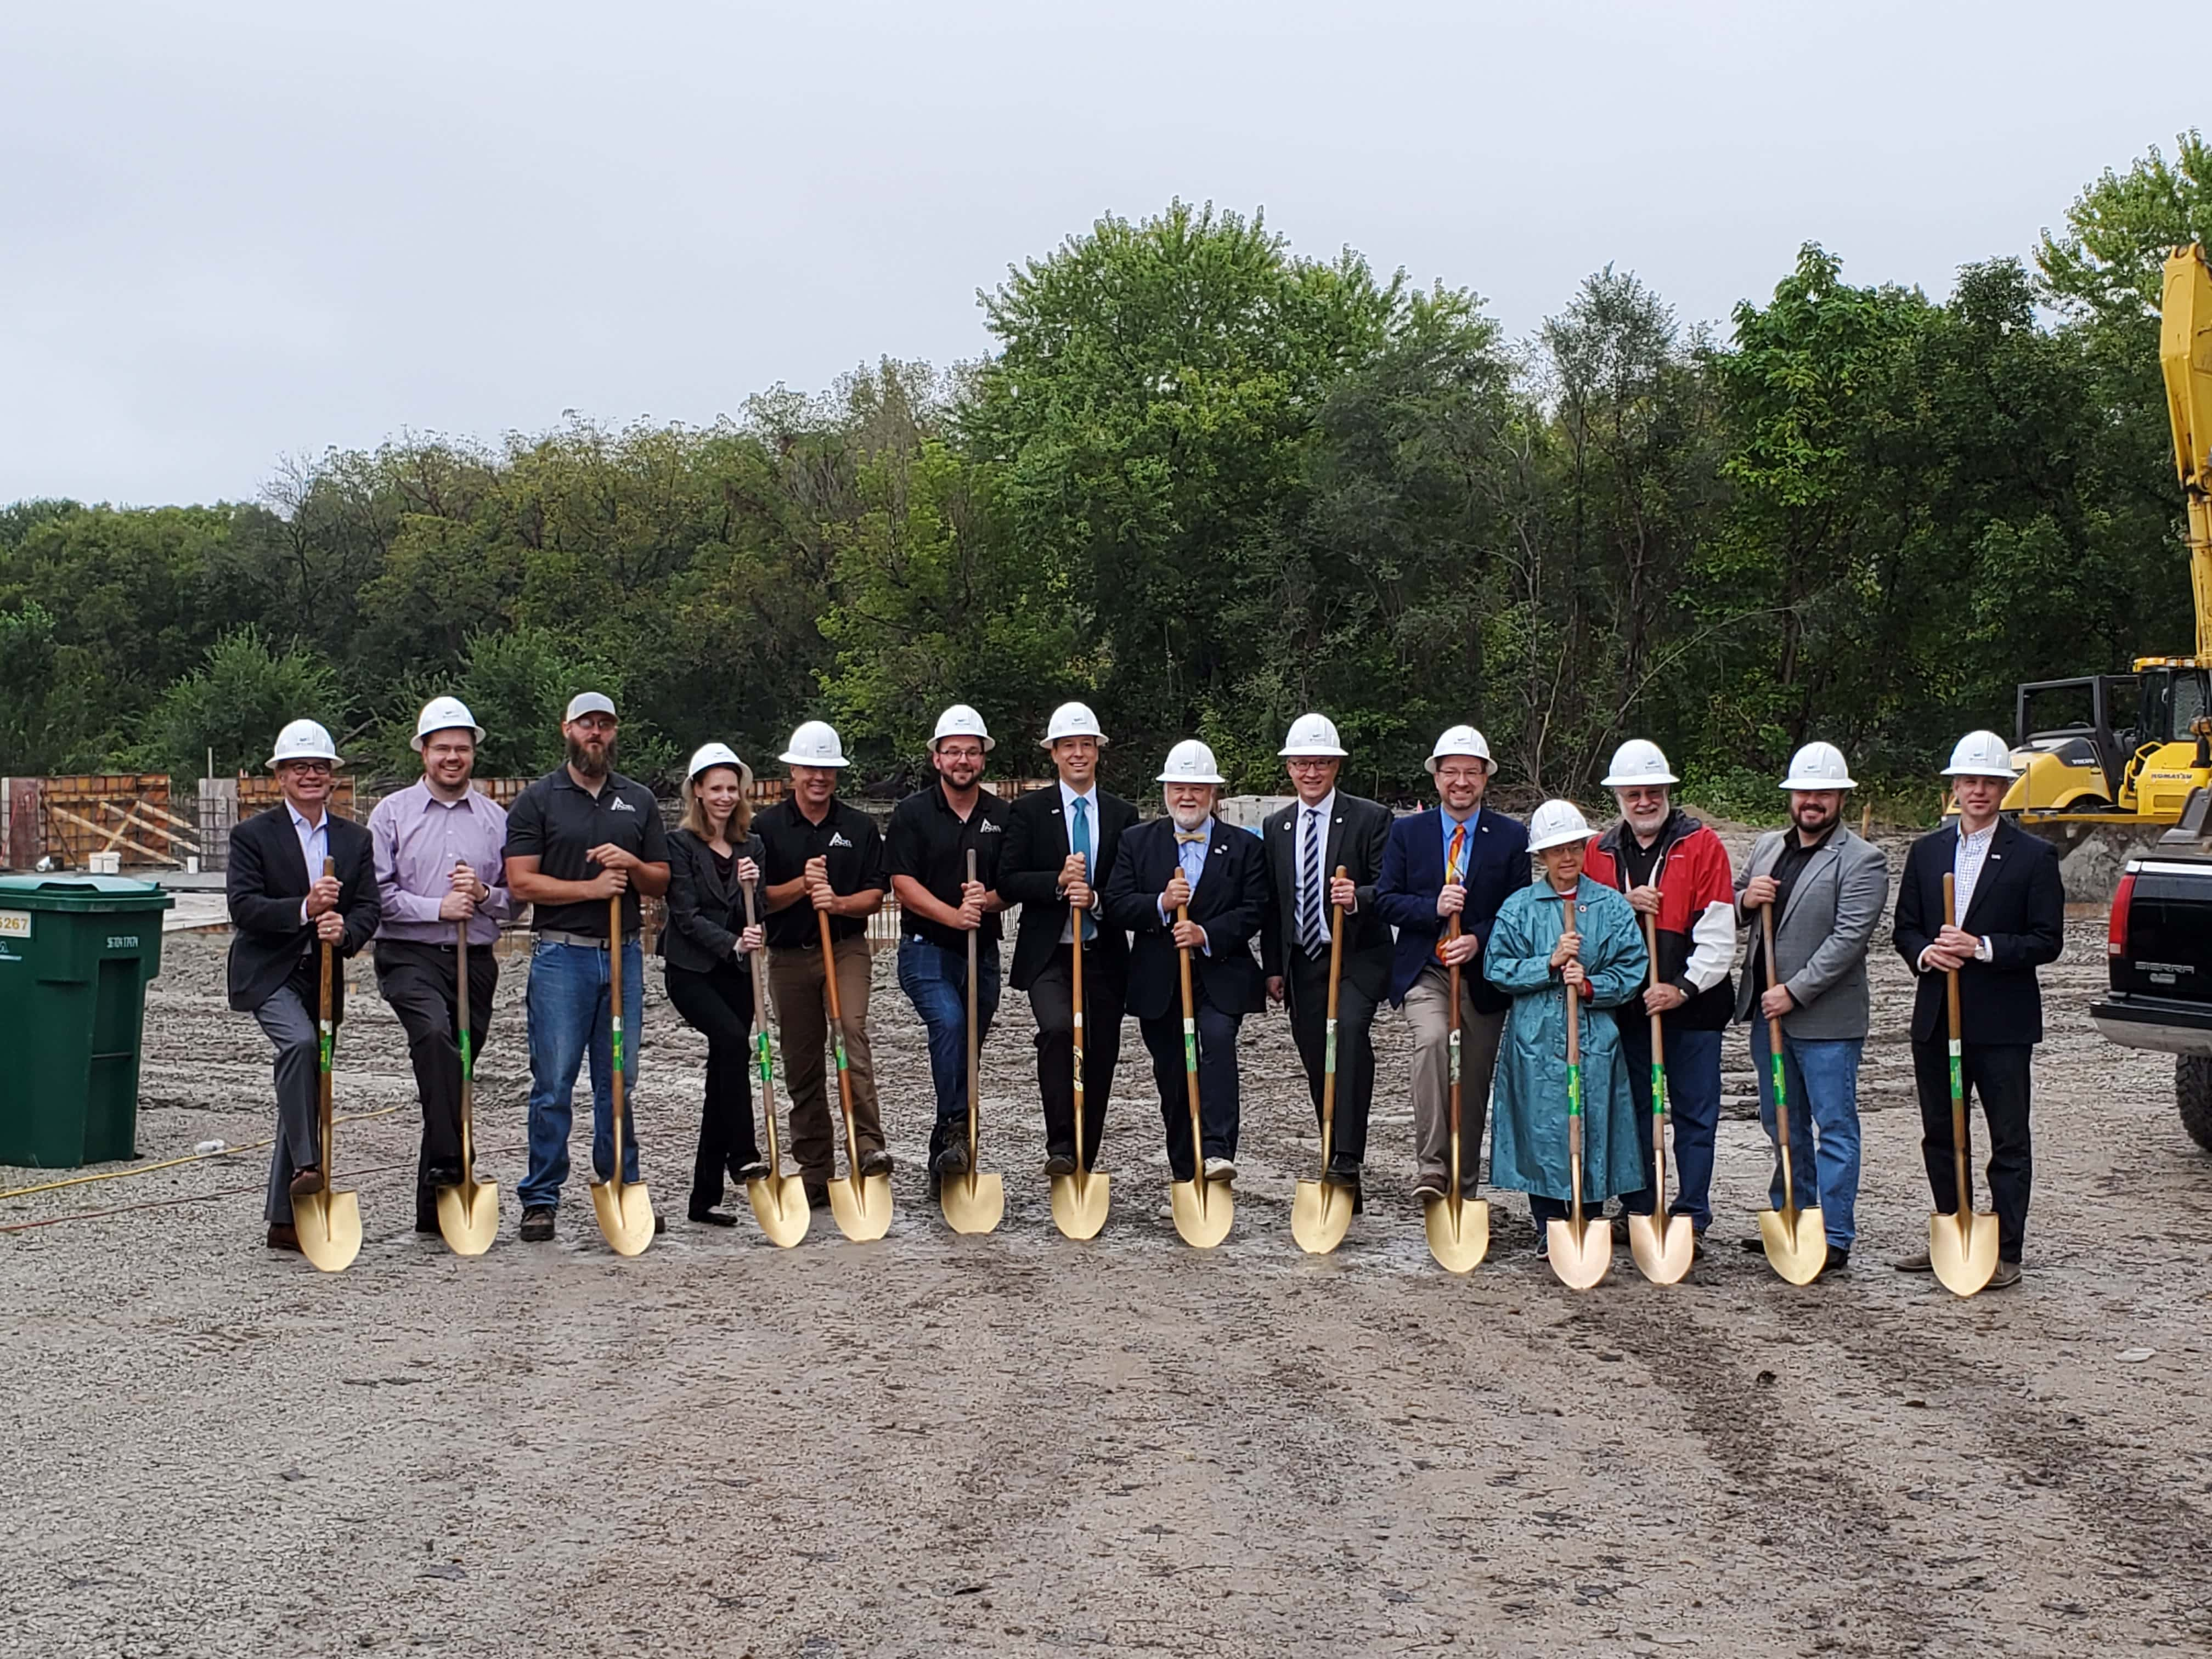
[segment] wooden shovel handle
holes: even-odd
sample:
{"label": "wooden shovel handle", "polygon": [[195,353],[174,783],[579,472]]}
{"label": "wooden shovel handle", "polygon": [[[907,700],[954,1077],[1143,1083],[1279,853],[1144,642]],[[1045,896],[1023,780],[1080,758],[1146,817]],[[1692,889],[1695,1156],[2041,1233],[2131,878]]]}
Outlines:
{"label": "wooden shovel handle", "polygon": [[[1566,1017],[1566,1051],[1568,1065],[1578,1067],[1580,1059],[1578,999],[1576,988],[1571,983],[1565,985]],[[1563,933],[1576,932],[1576,902],[1577,892],[1560,896],[1564,915]]]}
{"label": "wooden shovel handle", "polygon": [[[326,939],[319,940],[319,1030],[320,1149],[323,1192],[327,1194],[331,1189],[334,1040],[333,1016],[336,963],[333,944]],[[325,857],[322,873],[325,878],[335,878],[335,858]]]}

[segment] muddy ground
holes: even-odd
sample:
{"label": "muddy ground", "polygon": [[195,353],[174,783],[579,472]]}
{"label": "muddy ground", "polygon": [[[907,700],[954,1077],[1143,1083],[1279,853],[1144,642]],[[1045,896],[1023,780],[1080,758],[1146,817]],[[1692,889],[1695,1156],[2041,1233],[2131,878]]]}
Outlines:
{"label": "muddy ground", "polygon": [[[1610,1281],[1577,1297],[1532,1257],[1524,1205],[1503,1199],[1492,1260],[1463,1280],[1433,1267],[1412,1197],[1402,1025],[1385,1019],[1369,1212],[1334,1257],[1305,1258],[1289,1238],[1289,1196],[1316,1146],[1280,1015],[1247,1022],[1247,1105],[1235,1236],[1210,1255],[1183,1248],[1163,1212],[1166,1166],[1133,1024],[1108,1139],[1115,1220],[1094,1244],[1069,1243],[1049,1225],[1024,1000],[1012,995],[986,1054],[987,1164],[1007,1172],[1006,1224],[989,1238],[954,1237],[922,1196],[927,1090],[917,1025],[879,957],[876,1022],[900,1209],[887,1242],[849,1245],[823,1217],[797,1250],[682,1218],[703,1048],[653,988],[637,1098],[647,1173],[672,1231],[637,1261],[610,1255],[574,1183],[553,1247],[513,1240],[525,1084],[518,971],[505,979],[480,1094],[485,1167],[507,1189],[502,1239],[474,1261],[410,1232],[411,1093],[397,1027],[358,966],[341,1109],[401,1109],[342,1133],[369,1238],[354,1269],[332,1279],[260,1247],[260,1152],[0,1202],[0,1226],[160,1202],[0,1235],[0,1329],[6,1341],[0,1652],[13,1654],[713,1654],[1555,1652],[1573,1646],[1715,1655],[2205,1652],[2212,1630],[2212,1387],[2207,1386],[2212,1168],[2175,1121],[2169,1063],[2105,1046],[2081,1012],[2103,975],[2100,927],[2079,921],[2046,984],[2053,1030],[2038,1068],[2038,1186],[2024,1285],[1964,1303],[1887,1264],[1921,1240],[1928,1204],[1909,1090],[1904,970],[1881,952],[1858,1248],[1850,1273],[1797,1290],[1738,1250],[1765,1167],[1741,1031],[1731,1036],[1714,1249],[1680,1287],[1644,1283],[1622,1250]],[[222,1005],[220,939],[178,936],[151,995],[140,1151],[150,1160],[269,1133],[267,1066],[258,1032]]]}

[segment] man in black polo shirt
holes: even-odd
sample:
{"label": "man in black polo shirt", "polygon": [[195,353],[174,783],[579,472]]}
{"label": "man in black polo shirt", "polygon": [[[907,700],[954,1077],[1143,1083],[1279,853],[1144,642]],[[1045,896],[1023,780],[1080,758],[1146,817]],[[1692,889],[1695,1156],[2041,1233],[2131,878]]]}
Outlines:
{"label": "man in black polo shirt", "polygon": [[[902,915],[898,978],[927,1030],[937,1112],[930,1146],[932,1181],[967,1174],[967,947],[971,934],[977,944],[977,1044],[987,1039],[1000,995],[1000,901],[994,889],[1008,805],[979,787],[987,753],[994,744],[975,709],[956,703],[939,718],[931,745],[937,783],[902,800],[892,814],[886,842],[888,867]],[[969,852],[975,854],[976,879],[969,884],[966,873]]]}
{"label": "man in black polo shirt", "polygon": [[836,799],[837,774],[848,764],[837,733],[823,721],[799,725],[781,760],[789,768],[790,796],[759,814],[752,828],[763,844],[762,875],[769,915],[765,924],[769,981],[781,1031],[794,1152],[811,1205],[827,1208],[827,1183],[835,1172],[836,1136],[826,1085],[825,1046],[829,1035],[827,992],[817,912],[829,915],[861,1175],[888,1174],[893,1164],[882,1135],[866,1025],[870,984],[867,918],[880,908],[888,884],[881,837],[867,815]]}
{"label": "man in black polo shirt", "polygon": [[[532,1243],[551,1239],[559,1194],[568,1171],[573,1091],[580,1066],[588,1052],[594,1106],[592,1163],[598,1180],[613,1173],[609,900],[620,894],[623,904],[623,1066],[626,1087],[635,1082],[643,991],[639,896],[660,896],[666,890],[670,872],[659,810],[650,789],[611,770],[618,726],[613,703],[602,694],[586,692],[571,698],[563,719],[568,763],[526,788],[509,811],[504,861],[513,898],[533,904],[536,936],[526,993],[526,1024],[532,1079],[529,1110],[529,1166],[517,1193],[524,1207],[519,1236]],[[635,1117],[625,1124],[624,1181],[638,1180]]]}

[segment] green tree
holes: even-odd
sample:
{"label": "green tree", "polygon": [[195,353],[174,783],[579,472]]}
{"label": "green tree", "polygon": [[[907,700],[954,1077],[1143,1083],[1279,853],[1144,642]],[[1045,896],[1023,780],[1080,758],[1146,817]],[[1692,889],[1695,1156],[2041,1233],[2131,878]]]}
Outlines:
{"label": "green tree", "polygon": [[273,652],[256,627],[250,626],[229,631],[205,652],[203,664],[163,690],[145,720],[141,739],[126,757],[135,769],[168,772],[174,780],[204,776],[210,750],[216,776],[264,766],[276,733],[294,719],[315,718],[331,730],[343,756],[353,737],[343,723],[344,698],[336,672],[317,655],[302,648]]}

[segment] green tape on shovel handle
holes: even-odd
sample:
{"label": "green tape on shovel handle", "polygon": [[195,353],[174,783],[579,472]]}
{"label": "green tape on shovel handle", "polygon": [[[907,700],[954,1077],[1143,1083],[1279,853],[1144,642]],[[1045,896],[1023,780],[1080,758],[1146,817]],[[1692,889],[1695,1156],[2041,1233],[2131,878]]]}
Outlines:
{"label": "green tape on shovel handle", "polygon": [[1186,1018],[1183,1022],[1183,1029],[1187,1070],[1194,1071],[1198,1068],[1198,1056],[1194,1019]]}
{"label": "green tape on shovel handle", "polygon": [[612,1069],[620,1072],[623,1066],[623,1032],[619,1024],[611,1025],[611,1042]]}
{"label": "green tape on shovel handle", "polygon": [[1582,1116],[1582,1069],[1579,1062],[1571,1062],[1568,1066],[1568,1092],[1571,1119]]}
{"label": "green tape on shovel handle", "polygon": [[1651,1086],[1652,1112],[1655,1116],[1662,1117],[1666,1115],[1667,1108],[1665,1070],[1663,1061],[1655,1060],[1651,1066]]}
{"label": "green tape on shovel handle", "polygon": [[847,1049],[841,1029],[834,1036],[834,1048],[836,1066],[841,1072],[848,1068]]}
{"label": "green tape on shovel handle", "polygon": [[1325,1073],[1333,1075],[1336,1071],[1337,1052],[1338,1023],[1334,1018],[1326,1021],[1325,1034]]}
{"label": "green tape on shovel handle", "polygon": [[319,1046],[320,1071],[328,1073],[332,1068],[334,1048],[334,1033],[326,1023],[321,1029]]}
{"label": "green tape on shovel handle", "polygon": [[1771,1057],[1771,1083],[1773,1097],[1778,1104],[1785,1103],[1785,1076],[1783,1055],[1778,1051]]}
{"label": "green tape on shovel handle", "polygon": [[769,1038],[766,1030],[757,1033],[756,1042],[757,1066],[764,1091],[772,1085],[772,1055]]}
{"label": "green tape on shovel handle", "polygon": [[465,1029],[459,1032],[459,1046],[462,1070],[465,1078],[472,1078],[472,1045],[471,1035]]}

